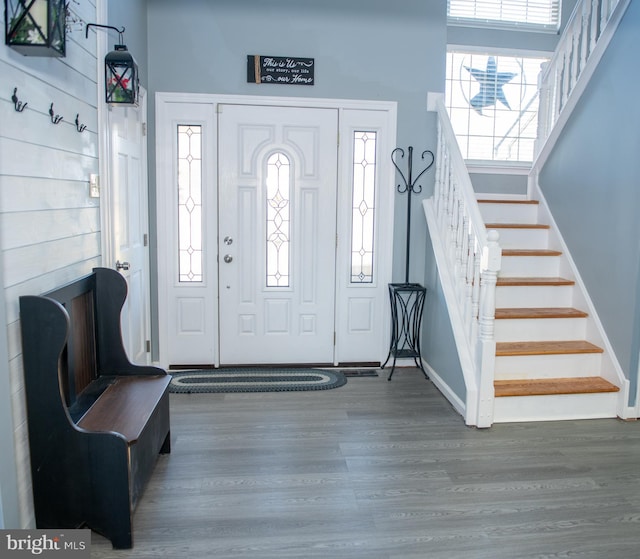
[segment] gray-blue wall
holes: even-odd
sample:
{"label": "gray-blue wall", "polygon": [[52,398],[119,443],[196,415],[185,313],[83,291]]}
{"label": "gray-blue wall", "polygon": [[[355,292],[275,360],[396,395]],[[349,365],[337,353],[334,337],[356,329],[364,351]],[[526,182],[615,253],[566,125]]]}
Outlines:
{"label": "gray-blue wall", "polygon": [[589,292],[627,378],[631,381],[631,404],[635,404],[640,344],[640,105],[637,100],[640,83],[638,64],[640,57],[640,1],[632,1],[614,38],[540,176],[541,187]]}
{"label": "gray-blue wall", "polygon": [[[436,148],[435,118],[426,111],[427,91],[443,91],[446,47],[446,2],[367,0],[200,0],[154,0],[148,3],[148,23],[150,138],[155,136],[153,96],[155,92],[185,92],[396,101],[398,105],[397,147],[414,146],[417,152]],[[255,85],[246,82],[246,58],[248,54],[313,57],[316,65],[314,86]],[[424,240],[426,236],[426,226],[419,200],[432,194],[434,178],[431,171],[422,182],[424,192],[413,202],[412,227],[413,241],[411,259],[411,281],[422,281],[425,271]],[[396,194],[394,245],[394,281],[404,281],[406,195]],[[155,208],[155,146],[149,145],[150,205]],[[155,216],[151,215],[151,239],[155,237]],[[151,263],[155,263],[154,247],[152,242]]]}
{"label": "gray-blue wall", "polygon": [[[442,90],[444,81],[446,42],[446,2],[366,0],[187,0],[153,0],[149,5],[149,92],[162,91],[377,100],[397,101],[398,105],[398,147],[415,146],[416,150],[435,149],[435,128],[433,118],[426,111],[426,92]],[[248,54],[313,57],[316,65],[314,86],[257,85],[246,83],[246,58]],[[405,196],[397,195],[394,278],[403,280]],[[424,273],[424,255],[420,247],[415,246],[411,259],[416,281],[420,281]],[[423,240],[426,228],[417,203],[414,208],[414,234]],[[432,192],[433,174],[424,181],[424,197]]]}
{"label": "gray-blue wall", "polygon": [[[140,84],[146,88],[148,83],[147,29],[147,0],[107,0],[108,24],[120,29],[125,26],[124,41],[139,67]],[[109,31],[109,39],[108,48],[111,50],[118,40],[115,32]]]}

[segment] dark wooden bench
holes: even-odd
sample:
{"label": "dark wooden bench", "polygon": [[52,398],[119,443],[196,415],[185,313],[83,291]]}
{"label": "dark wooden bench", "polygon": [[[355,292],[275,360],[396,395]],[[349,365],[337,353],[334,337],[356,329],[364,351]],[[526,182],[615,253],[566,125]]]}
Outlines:
{"label": "dark wooden bench", "polygon": [[88,527],[110,539],[114,548],[132,548],[132,520],[134,509],[155,465],[158,453],[170,453],[169,377],[164,370],[154,367],[133,365],[128,359],[122,342],[120,315],[127,293],[126,281],[117,271],[98,267],[92,273],[65,286],[40,296],[20,296],[20,308],[25,385],[36,526],[43,529]]}

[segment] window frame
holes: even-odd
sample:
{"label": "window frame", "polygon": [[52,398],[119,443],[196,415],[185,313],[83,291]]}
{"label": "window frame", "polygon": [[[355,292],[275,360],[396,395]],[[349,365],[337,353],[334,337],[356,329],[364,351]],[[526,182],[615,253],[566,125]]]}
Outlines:
{"label": "window frame", "polygon": [[[551,58],[553,54],[552,52],[527,49],[511,49],[474,46],[455,44],[447,44],[447,65],[450,52],[461,53],[472,55],[476,55],[517,58]],[[499,168],[516,170],[521,169],[530,169],[531,162],[523,160],[483,159],[468,159],[463,152],[463,156],[468,165],[480,170],[481,169]],[[449,100],[446,95],[448,86],[448,82],[445,86],[445,93],[444,100],[447,111],[450,115],[450,109]],[[449,82],[449,69],[447,66],[446,71],[446,81]]]}
{"label": "window frame", "polygon": [[[556,8],[557,19],[554,23],[546,24],[523,21],[515,21],[478,17],[450,16],[452,2],[464,3],[470,6],[475,4],[480,0],[447,0],[447,24],[451,26],[468,27],[516,31],[522,31],[557,34],[561,26],[562,16],[562,0],[548,0],[550,4],[555,4]],[[500,5],[526,2],[528,4],[534,0],[502,0]]]}

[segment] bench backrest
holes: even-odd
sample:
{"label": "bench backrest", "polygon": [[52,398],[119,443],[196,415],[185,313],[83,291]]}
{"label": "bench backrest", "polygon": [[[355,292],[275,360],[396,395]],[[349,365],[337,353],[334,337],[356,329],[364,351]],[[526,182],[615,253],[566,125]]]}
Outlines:
{"label": "bench backrest", "polygon": [[28,406],[52,413],[64,403],[63,420],[77,422],[113,380],[115,376],[167,374],[163,370],[152,366],[131,364],[123,344],[120,315],[127,296],[127,282],[115,269],[95,268],[92,273],[40,296],[20,296],[21,322],[25,384],[28,388]]}
{"label": "bench backrest", "polygon": [[98,378],[96,327],[95,319],[96,297],[95,293],[96,283],[94,273],[63,287],[44,294],[42,296],[59,302],[65,309],[69,317],[69,330],[67,340],[60,357],[58,370],[60,385],[67,407],[72,407],[83,390]]}

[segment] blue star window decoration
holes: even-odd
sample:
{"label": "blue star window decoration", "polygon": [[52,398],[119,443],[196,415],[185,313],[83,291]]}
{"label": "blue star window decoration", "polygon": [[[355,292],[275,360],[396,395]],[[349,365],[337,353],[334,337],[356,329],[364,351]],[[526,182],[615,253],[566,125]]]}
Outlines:
{"label": "blue star window decoration", "polygon": [[495,57],[492,56],[488,58],[485,71],[465,66],[464,67],[480,85],[480,91],[469,101],[470,105],[478,114],[482,115],[482,109],[488,107],[496,105],[498,100],[510,110],[512,110],[507,100],[502,87],[519,74],[511,72],[498,72]]}

